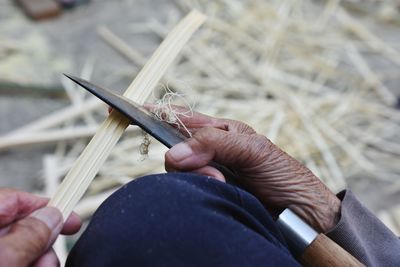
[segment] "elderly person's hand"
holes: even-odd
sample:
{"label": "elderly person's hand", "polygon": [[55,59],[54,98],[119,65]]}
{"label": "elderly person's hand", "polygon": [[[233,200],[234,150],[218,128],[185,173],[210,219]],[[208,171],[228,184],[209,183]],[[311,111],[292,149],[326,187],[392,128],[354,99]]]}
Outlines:
{"label": "elderly person's hand", "polygon": [[49,207],[43,207],[47,204],[48,200],[31,194],[10,189],[0,189],[0,266],[15,267],[27,266],[46,267],[59,266],[57,257],[50,247],[57,237],[60,232],[64,234],[72,234],[77,232],[81,226],[81,222],[77,215],[72,214],[64,224],[60,211],[55,208]]}
{"label": "elderly person's hand", "polygon": [[[218,119],[195,112],[192,117],[178,117],[193,135],[184,142],[174,146],[165,154],[165,165],[167,171],[194,171],[206,175],[212,176],[224,182],[224,176],[217,170],[206,165],[211,161],[217,162],[231,169],[239,176],[240,182],[248,191],[252,193],[272,212],[288,207],[300,216],[317,230],[326,231],[330,229],[337,223],[340,211],[340,200],[307,168],[273,144],[269,139],[257,133],[249,126],[241,122],[225,119]],[[180,112],[184,111],[182,107],[173,106]],[[147,105],[147,109],[152,110],[155,106]]]}

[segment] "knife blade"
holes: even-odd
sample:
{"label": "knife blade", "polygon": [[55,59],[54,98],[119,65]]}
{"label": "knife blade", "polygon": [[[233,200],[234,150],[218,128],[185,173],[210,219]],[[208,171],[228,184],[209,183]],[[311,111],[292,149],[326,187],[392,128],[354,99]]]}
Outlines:
{"label": "knife blade", "polygon": [[[102,100],[110,106],[118,111],[131,120],[132,123],[140,127],[149,134],[169,148],[179,143],[183,142],[186,138],[182,133],[171,125],[163,121],[161,121],[155,118],[145,109],[133,101],[123,96],[114,93],[107,89],[103,88],[81,78],[70,75],[64,74],[67,77]],[[237,175],[227,167],[213,161],[209,161],[208,165],[217,169],[225,176],[226,180],[233,184],[237,184]]]}

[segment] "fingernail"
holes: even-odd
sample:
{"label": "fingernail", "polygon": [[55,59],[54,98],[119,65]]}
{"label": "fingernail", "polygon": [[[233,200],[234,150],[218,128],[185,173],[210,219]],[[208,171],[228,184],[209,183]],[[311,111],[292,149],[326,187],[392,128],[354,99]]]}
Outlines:
{"label": "fingernail", "polygon": [[38,210],[37,210],[30,215],[30,217],[33,217],[41,221],[47,225],[49,229],[54,230],[60,225],[62,225],[63,222],[61,213],[56,208],[52,207],[45,207]]}
{"label": "fingernail", "polygon": [[171,148],[168,152],[169,156],[175,161],[178,162],[183,160],[186,158],[190,157],[193,153],[193,152],[189,145],[185,143],[179,143]]}

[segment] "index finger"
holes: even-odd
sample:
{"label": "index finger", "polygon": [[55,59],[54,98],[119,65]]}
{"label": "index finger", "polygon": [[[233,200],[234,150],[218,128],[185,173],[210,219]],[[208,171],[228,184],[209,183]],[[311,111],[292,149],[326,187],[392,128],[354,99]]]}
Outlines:
{"label": "index finger", "polygon": [[207,115],[196,112],[193,112],[187,108],[175,105],[168,106],[172,109],[164,108],[160,108],[156,105],[150,104],[145,104],[144,107],[151,112],[159,115],[162,119],[166,119],[168,115],[167,113],[173,112],[181,121],[187,128],[201,128],[205,127],[224,128],[224,124],[217,119]]}
{"label": "index finger", "polygon": [[[182,124],[193,134],[197,132],[198,130],[206,127],[210,127],[218,129],[235,133],[246,134],[252,134],[256,133],[251,127],[244,123],[238,121],[227,119],[216,118],[197,112],[191,111],[187,108],[175,105],[169,105],[172,109],[171,111],[177,116]],[[145,104],[144,107],[151,112],[156,113],[160,113],[160,112],[157,106],[152,104]],[[165,119],[169,110],[165,108],[166,109],[161,109],[161,118]],[[187,115],[187,114],[191,113],[191,116]]]}
{"label": "index finger", "polygon": [[48,201],[48,199],[41,197],[25,192],[15,190],[11,189],[6,189],[2,188],[0,191],[0,227],[6,226],[15,221],[25,217],[31,213],[35,210],[45,206]]}

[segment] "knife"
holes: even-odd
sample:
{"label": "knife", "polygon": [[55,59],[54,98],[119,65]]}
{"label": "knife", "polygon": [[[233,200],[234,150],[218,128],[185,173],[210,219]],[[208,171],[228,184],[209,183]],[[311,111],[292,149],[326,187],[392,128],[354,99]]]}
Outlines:
{"label": "knife", "polygon": [[[111,107],[115,109],[124,115],[132,121],[132,123],[138,126],[163,144],[169,148],[179,143],[183,142],[186,138],[180,131],[169,124],[163,121],[158,120],[148,111],[133,101],[123,96],[114,93],[108,90],[83,79],[71,75],[63,74],[67,77],[106,103]],[[237,183],[237,175],[230,169],[220,164],[213,161],[209,161],[208,165],[215,168],[221,172],[230,183],[235,184]]]}

